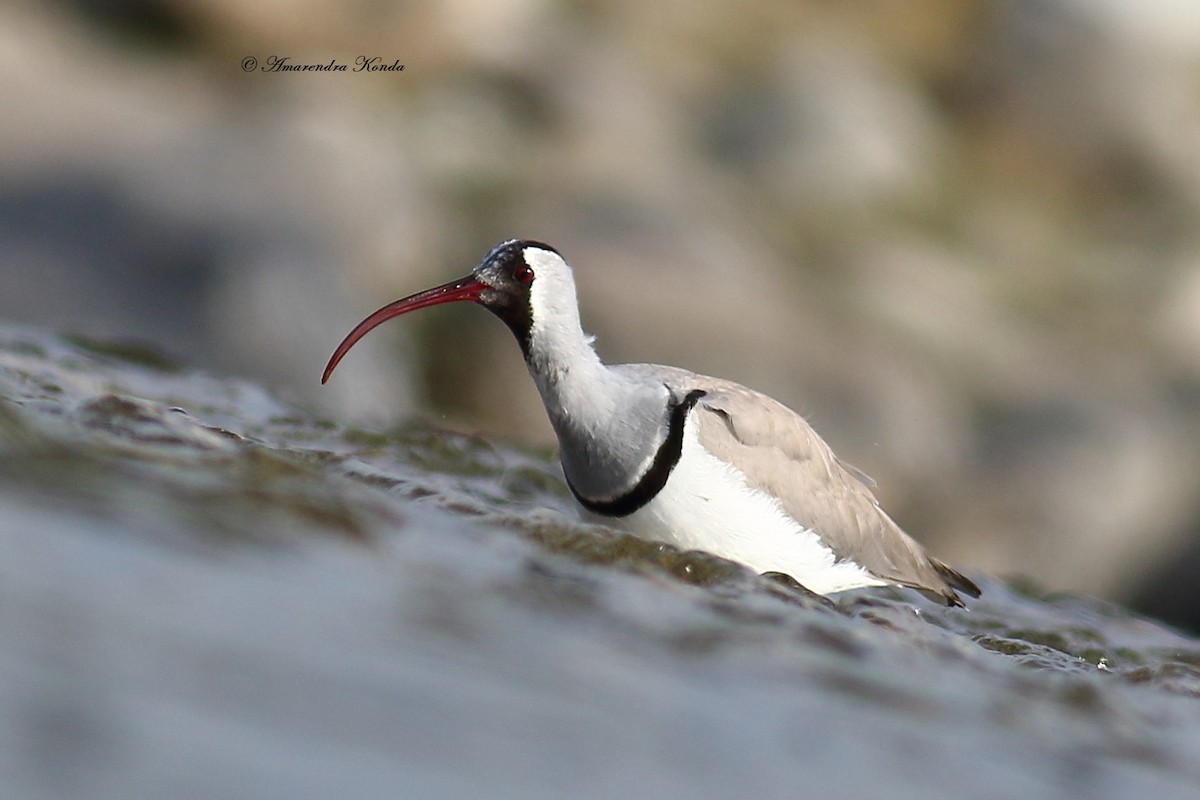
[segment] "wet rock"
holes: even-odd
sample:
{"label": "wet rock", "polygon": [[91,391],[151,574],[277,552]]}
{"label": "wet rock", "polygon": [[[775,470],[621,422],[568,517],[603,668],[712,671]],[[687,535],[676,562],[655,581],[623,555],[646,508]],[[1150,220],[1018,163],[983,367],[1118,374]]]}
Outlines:
{"label": "wet rock", "polygon": [[806,784],[853,796],[968,795],[982,784],[1003,795],[1192,798],[1200,785],[1200,643],[1109,604],[977,576],[985,595],[968,609],[948,609],[901,590],[863,590],[827,600],[702,553],[684,553],[576,520],[552,457],[412,421],[378,432],[343,427],[245,382],[124,356],[126,350],[6,325],[0,331],[0,734],[0,795],[27,798],[60,798],[207,797],[230,794],[299,797],[471,794],[498,797],[608,797],[621,792],[720,798],[746,792],[783,797]]}

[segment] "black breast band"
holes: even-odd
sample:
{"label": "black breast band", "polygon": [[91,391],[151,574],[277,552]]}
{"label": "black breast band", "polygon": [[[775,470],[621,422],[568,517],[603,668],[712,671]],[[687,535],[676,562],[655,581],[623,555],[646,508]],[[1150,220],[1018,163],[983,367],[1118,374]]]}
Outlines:
{"label": "black breast band", "polygon": [[671,473],[681,457],[685,424],[688,413],[706,392],[698,389],[690,391],[681,401],[674,401],[669,404],[669,416],[667,437],[656,452],[649,467],[632,488],[622,494],[608,499],[596,500],[585,497],[578,492],[567,476],[566,481],[572,493],[580,504],[589,511],[606,516],[617,517],[628,516],[643,507],[663,489]]}

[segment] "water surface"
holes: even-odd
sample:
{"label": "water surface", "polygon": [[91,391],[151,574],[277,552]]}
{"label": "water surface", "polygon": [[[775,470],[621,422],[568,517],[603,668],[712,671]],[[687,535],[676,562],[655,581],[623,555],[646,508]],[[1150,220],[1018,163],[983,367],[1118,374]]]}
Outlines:
{"label": "water surface", "polygon": [[391,430],[355,430],[318,417],[249,383],[185,370],[148,350],[0,326],[0,796],[13,798],[248,797],[860,797],[1193,798],[1200,796],[1200,643],[1102,602],[1044,592],[975,575],[986,593],[967,610],[941,608],[912,593],[885,589],[843,594],[835,606],[702,553],[681,553],[578,521],[551,455],[413,423]]}

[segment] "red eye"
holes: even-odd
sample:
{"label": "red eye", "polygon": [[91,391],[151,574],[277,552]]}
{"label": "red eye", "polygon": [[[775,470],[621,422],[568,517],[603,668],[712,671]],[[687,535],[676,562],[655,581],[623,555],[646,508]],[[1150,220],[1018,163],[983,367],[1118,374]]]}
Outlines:
{"label": "red eye", "polygon": [[524,264],[522,264],[514,270],[513,275],[516,280],[522,284],[527,284],[531,283],[534,277],[534,273],[532,269]]}

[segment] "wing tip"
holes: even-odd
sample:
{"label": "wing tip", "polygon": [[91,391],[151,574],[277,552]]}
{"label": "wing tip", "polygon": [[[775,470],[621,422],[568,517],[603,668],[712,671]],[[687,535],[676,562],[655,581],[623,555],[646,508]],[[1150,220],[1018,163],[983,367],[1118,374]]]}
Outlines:
{"label": "wing tip", "polygon": [[931,559],[931,563],[938,575],[945,581],[946,585],[940,594],[945,600],[948,607],[965,607],[965,604],[956,592],[961,592],[972,598],[979,598],[983,592],[974,582],[958,571],[939,561]]}

